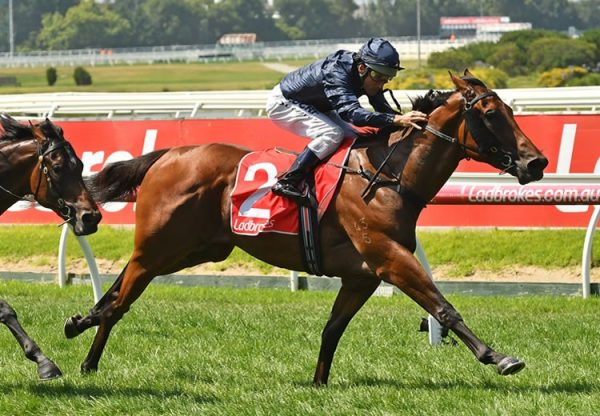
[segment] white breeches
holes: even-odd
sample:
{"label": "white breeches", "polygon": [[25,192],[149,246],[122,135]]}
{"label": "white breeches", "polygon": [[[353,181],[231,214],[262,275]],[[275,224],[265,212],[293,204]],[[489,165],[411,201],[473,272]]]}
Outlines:
{"label": "white breeches", "polygon": [[282,95],[279,85],[276,84],[268,98],[266,109],[269,117],[279,126],[301,136],[311,139],[311,141],[307,146],[319,159],[323,160],[334,152],[340,145],[344,137],[355,137],[356,135],[350,124],[341,119],[339,115],[334,111],[323,113],[312,106],[287,99]]}

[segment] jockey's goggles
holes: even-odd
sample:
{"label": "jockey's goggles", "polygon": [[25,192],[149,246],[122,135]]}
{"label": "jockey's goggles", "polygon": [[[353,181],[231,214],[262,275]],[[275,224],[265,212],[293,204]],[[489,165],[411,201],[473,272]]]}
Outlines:
{"label": "jockey's goggles", "polygon": [[386,83],[391,81],[393,78],[393,76],[389,76],[376,71],[372,69],[369,69],[369,74],[372,79],[377,82],[382,82]]}

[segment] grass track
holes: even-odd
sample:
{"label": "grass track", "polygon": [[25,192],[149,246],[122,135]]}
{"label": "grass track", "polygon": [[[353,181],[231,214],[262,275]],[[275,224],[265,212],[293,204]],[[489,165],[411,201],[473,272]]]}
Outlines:
{"label": "grass track", "polygon": [[16,76],[21,86],[17,87],[4,86],[0,88],[0,94],[55,92],[73,91],[78,92],[132,92],[212,90],[231,90],[270,89],[282,78],[283,74],[269,69],[259,62],[246,62],[242,63],[180,64],[131,65],[86,67],[92,77],[93,84],[89,86],[76,86],[73,79],[73,67],[57,67],[58,80],[53,87],[47,85],[45,67],[25,68],[0,68],[0,76]]}
{"label": "grass track", "polygon": [[597,318],[600,300],[559,297],[449,297],[478,335],[499,350],[524,358],[528,367],[518,375],[504,378],[497,375],[492,367],[480,365],[464,346],[428,348],[425,335],[415,330],[423,312],[404,296],[371,299],[350,325],[338,348],[328,389],[310,388],[322,329],[334,298],[333,293],[191,288],[151,285],[113,332],[98,373],[82,377],[77,370],[91,343],[93,330],[71,341],[62,337],[62,321],[69,315],[89,309],[89,287],[69,287],[62,290],[53,285],[0,282],[0,294],[16,308],[26,329],[65,373],[63,380],[41,383],[36,380],[35,364],[26,361],[8,331],[0,327],[0,414],[44,414],[254,415],[595,415],[600,397],[597,358],[600,351],[600,336]]}

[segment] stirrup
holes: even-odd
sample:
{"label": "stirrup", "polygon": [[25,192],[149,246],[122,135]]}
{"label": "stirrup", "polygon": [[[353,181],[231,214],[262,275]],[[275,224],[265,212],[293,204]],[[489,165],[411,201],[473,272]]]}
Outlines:
{"label": "stirrup", "polygon": [[271,187],[271,191],[275,194],[293,200],[297,202],[303,201],[307,199],[308,193],[305,186],[303,191],[301,191],[295,186],[292,184],[284,181],[280,181]]}

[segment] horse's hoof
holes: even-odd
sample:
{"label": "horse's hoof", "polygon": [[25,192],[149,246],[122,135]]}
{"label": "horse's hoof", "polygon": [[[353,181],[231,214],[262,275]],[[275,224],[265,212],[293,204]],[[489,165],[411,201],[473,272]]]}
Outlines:
{"label": "horse's hoof", "polygon": [[82,364],[80,368],[81,374],[89,374],[97,372],[98,368],[96,367],[88,367],[85,363],[83,364]]}
{"label": "horse's hoof", "polygon": [[75,316],[71,317],[66,320],[64,326],[64,333],[66,337],[66,338],[70,339],[75,337],[81,334],[81,332],[77,327],[77,321],[82,318],[79,314]]}
{"label": "horse's hoof", "polygon": [[499,374],[504,376],[511,375],[517,373],[522,370],[525,366],[524,362],[516,358],[512,357],[504,357],[497,365],[497,370]]}
{"label": "horse's hoof", "polygon": [[47,359],[43,361],[38,365],[38,372],[39,378],[43,381],[50,380],[62,377],[62,372],[51,360]]}

